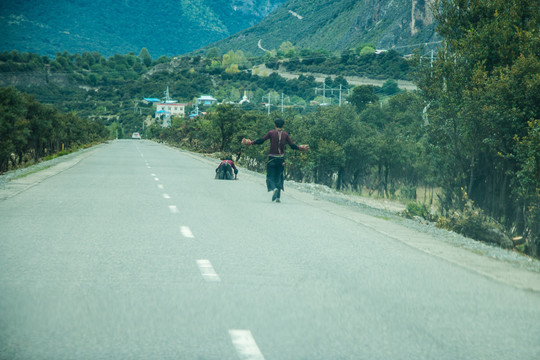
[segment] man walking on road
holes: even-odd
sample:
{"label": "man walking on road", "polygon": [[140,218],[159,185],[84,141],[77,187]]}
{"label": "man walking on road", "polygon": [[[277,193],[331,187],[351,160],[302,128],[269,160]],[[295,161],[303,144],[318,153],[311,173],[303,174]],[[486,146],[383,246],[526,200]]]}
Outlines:
{"label": "man walking on road", "polygon": [[292,142],[287,132],[283,131],[284,119],[278,118],[274,121],[275,129],[270,131],[261,138],[256,140],[242,139],[242,143],[247,146],[263,144],[266,140],[270,140],[269,158],[267,164],[266,182],[268,191],[273,191],[272,201],[280,202],[280,194],[283,189],[283,182],[284,158],[285,144],[287,144],[294,150],[305,151],[309,151],[309,145],[297,145]]}

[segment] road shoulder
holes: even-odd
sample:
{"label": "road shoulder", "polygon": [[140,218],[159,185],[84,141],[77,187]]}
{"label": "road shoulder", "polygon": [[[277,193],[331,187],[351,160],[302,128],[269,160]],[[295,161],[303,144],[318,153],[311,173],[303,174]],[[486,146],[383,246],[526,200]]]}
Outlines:
{"label": "road shoulder", "polygon": [[74,166],[82,160],[92,154],[103,146],[102,144],[86,149],[81,150],[74,153],[36,164],[29,167],[8,172],[0,176],[0,201],[3,201],[23,192],[49,178]]}
{"label": "road shoulder", "polygon": [[[319,195],[299,190],[297,186],[289,186],[288,193],[298,200],[317,207],[332,214],[352,221],[409,246],[499,282],[528,291],[540,292],[540,272],[534,270],[540,269],[540,261],[503,249],[489,246],[493,253],[463,247],[458,243],[450,243],[445,241],[439,236],[430,234],[434,229],[429,229],[429,225],[417,225],[426,227],[424,232],[404,225],[402,219],[382,215],[376,216],[365,213],[362,207],[334,203],[325,199]],[[437,229],[437,233],[446,233],[452,237],[462,237],[457,234]],[[500,253],[506,253],[507,258],[501,258]],[[463,240],[478,243],[471,239]]]}

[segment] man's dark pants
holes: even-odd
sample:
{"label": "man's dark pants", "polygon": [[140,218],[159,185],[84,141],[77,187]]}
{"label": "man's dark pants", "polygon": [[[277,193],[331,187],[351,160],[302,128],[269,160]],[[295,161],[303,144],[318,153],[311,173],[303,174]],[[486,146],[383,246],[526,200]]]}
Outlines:
{"label": "man's dark pants", "polygon": [[275,189],[283,190],[283,181],[284,161],[284,157],[269,157],[267,165],[267,174],[266,179],[267,187],[268,191],[272,191]]}

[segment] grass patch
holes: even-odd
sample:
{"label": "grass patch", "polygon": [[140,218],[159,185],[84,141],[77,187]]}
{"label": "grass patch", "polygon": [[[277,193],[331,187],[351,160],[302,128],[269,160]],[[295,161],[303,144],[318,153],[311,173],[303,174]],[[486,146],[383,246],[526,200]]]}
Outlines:
{"label": "grass patch", "polygon": [[16,179],[19,179],[24,178],[28,176],[36,173],[49,168],[53,166],[52,163],[51,165],[47,165],[38,169],[35,169],[27,172],[16,177]]}

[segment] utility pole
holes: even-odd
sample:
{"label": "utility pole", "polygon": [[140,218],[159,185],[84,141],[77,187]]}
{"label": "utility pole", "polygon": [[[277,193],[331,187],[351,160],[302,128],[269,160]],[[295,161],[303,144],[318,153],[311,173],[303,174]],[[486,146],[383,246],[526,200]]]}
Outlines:
{"label": "utility pole", "polygon": [[[316,93],[322,90],[323,94],[323,103],[326,103],[326,90],[330,90],[333,95],[334,90],[339,92],[339,106],[341,106],[342,100],[342,94],[344,90],[342,84],[340,84],[339,88],[330,88],[326,89],[326,87],[324,83],[322,88],[315,88]],[[349,94],[349,89],[346,89],[348,94]]]}
{"label": "utility pole", "polygon": [[169,90],[169,86],[167,86],[166,91],[164,93],[165,98],[164,103],[171,103],[173,102],[170,96]]}
{"label": "utility pole", "polygon": [[433,77],[433,61],[434,55],[434,51],[432,48],[431,53],[431,60],[430,62],[431,72],[430,76]]}
{"label": "utility pole", "polygon": [[270,116],[271,104],[271,93],[269,92],[267,96],[263,96],[263,101],[265,97],[268,98],[268,103],[267,105],[268,109],[268,113],[267,111],[268,116]]}

